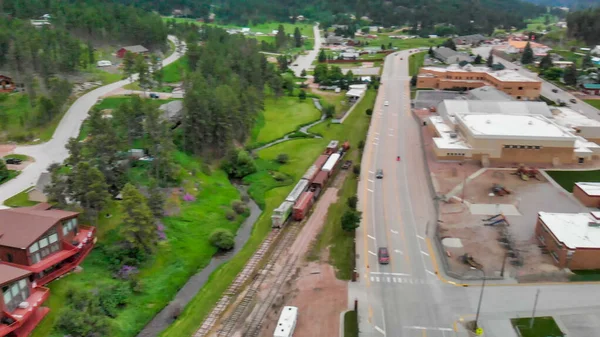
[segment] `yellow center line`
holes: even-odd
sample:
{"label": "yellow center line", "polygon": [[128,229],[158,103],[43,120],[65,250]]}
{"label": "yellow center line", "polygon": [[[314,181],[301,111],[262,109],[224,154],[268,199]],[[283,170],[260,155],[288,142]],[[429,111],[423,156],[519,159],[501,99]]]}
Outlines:
{"label": "yellow center line", "polygon": [[422,336],[425,337],[427,336],[426,330],[424,328],[422,331]]}

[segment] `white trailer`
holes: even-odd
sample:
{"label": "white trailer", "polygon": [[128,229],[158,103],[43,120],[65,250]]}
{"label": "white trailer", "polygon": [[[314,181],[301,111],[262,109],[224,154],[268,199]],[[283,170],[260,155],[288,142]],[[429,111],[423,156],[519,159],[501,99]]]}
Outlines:
{"label": "white trailer", "polygon": [[335,153],[331,155],[323,166],[322,169],[322,171],[329,172],[331,172],[335,166],[341,156],[339,153]]}
{"label": "white trailer", "polygon": [[298,317],[298,308],[293,306],[285,306],[283,309],[273,335],[273,337],[292,337],[295,329]]}
{"label": "white trailer", "polygon": [[289,201],[295,203],[299,197],[307,188],[310,182],[309,181],[305,179],[301,179],[294,188],[289,194],[286,199],[286,201]]}

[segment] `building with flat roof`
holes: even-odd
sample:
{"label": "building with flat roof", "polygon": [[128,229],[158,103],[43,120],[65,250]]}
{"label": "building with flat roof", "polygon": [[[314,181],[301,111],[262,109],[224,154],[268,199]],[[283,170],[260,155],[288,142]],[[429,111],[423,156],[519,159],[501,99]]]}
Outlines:
{"label": "building with flat roof", "polygon": [[568,268],[572,270],[577,270],[600,269],[600,212],[582,213],[555,213],[539,212],[535,230],[535,234],[538,241],[547,249],[555,264],[561,268]]}
{"label": "building with flat roof", "polygon": [[508,70],[494,71],[487,67],[477,66],[473,66],[469,64],[463,67],[456,65],[452,65],[445,68],[439,67],[425,67],[421,68],[417,78],[417,88],[448,89],[455,89],[469,90],[486,86],[491,86],[519,100],[534,100],[540,97],[541,89],[541,80],[526,77],[513,70]]}
{"label": "building with flat roof", "polygon": [[469,55],[465,53],[456,51],[452,49],[445,47],[439,47],[433,50],[435,57],[441,61],[447,64],[457,64],[463,61],[468,62],[472,62],[473,58]]}
{"label": "building with flat roof", "polygon": [[514,99],[513,97],[491,86],[485,86],[470,90],[468,94],[468,98],[472,100],[497,101],[513,101]]}
{"label": "building with flat roof", "polygon": [[496,101],[490,100],[486,101],[476,100],[452,100],[448,99],[441,102],[437,107],[437,112],[446,120],[459,114],[481,112],[492,114],[513,115],[541,115],[548,118],[552,118],[552,112],[546,103],[542,102],[514,101]]}
{"label": "building with flat roof", "polygon": [[573,194],[584,206],[589,207],[593,207],[597,208],[600,207],[600,183],[596,182],[576,182],[573,189]]}

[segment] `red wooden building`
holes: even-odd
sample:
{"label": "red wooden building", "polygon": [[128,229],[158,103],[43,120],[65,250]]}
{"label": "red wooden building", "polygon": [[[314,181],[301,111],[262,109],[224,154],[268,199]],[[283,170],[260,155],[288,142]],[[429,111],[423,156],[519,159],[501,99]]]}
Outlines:
{"label": "red wooden building", "polygon": [[144,55],[148,54],[149,50],[143,46],[141,45],[137,45],[133,46],[128,46],[120,48],[116,53],[116,57],[123,58],[127,52],[129,52],[138,55]]}

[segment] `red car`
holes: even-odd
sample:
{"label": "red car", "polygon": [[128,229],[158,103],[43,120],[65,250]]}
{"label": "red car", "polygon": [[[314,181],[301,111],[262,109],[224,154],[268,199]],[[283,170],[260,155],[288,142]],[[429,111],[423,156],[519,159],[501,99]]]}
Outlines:
{"label": "red car", "polygon": [[386,247],[380,247],[378,250],[378,260],[380,264],[389,264],[390,259],[388,251]]}

